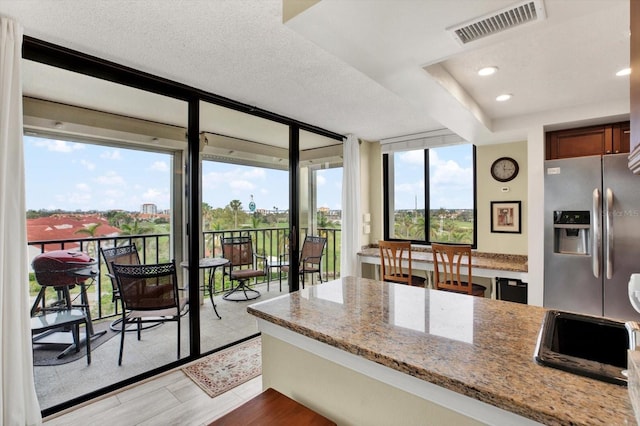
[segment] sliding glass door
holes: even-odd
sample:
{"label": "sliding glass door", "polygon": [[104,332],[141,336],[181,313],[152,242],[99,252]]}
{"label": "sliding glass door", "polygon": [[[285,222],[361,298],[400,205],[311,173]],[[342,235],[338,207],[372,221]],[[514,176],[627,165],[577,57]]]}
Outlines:
{"label": "sliding glass door", "polygon": [[[85,306],[91,317],[91,325],[85,334],[92,340],[92,363],[87,365],[83,356],[85,350],[64,352],[65,331],[60,329],[34,342],[34,374],[39,402],[45,410],[160,368],[177,360],[177,327],[173,322],[146,329],[138,341],[135,332],[125,332],[122,367],[118,363],[121,327],[113,322],[122,316],[122,303],[115,295],[117,286],[108,274],[102,250],[136,244],[141,263],[181,262],[184,234],[184,182],[183,165],[186,146],[187,103],[178,100],[31,61],[23,62],[27,222],[30,263],[38,255],[51,256],[53,251],[82,252],[92,259],[97,275],[70,287],[68,303]],[[60,305],[61,293],[54,280],[44,283],[31,273],[30,292],[33,302],[33,315],[41,315]],[[180,359],[189,356],[190,339],[189,322],[186,316],[181,321]],[[86,304],[82,299],[81,291],[86,291]],[[43,300],[36,304],[37,295],[43,295]]]}
{"label": "sliding glass door", "polygon": [[[298,262],[298,268],[301,273],[300,289],[304,278],[305,285],[334,279],[340,277],[340,250],[342,210],[341,206],[342,186],[342,161],[343,149],[342,142],[305,131],[300,131],[299,164],[299,195],[298,212],[300,224],[296,236],[300,253],[299,260],[310,255],[312,244],[319,244],[320,256],[315,253],[311,255],[314,259],[310,262]],[[305,239],[308,244],[306,252],[304,247]]]}
{"label": "sliding glass door", "polygon": [[[200,193],[202,241],[201,259],[225,259],[223,243],[232,239],[248,239],[254,253],[251,265],[229,264],[207,269],[208,261],[204,261],[200,279],[200,333],[201,351],[205,353],[241,340],[258,333],[255,319],[247,313],[246,305],[283,294],[289,289],[285,271],[278,267],[287,254],[289,230],[289,154],[288,126],[207,102],[200,102],[200,166],[201,172]],[[256,270],[255,277],[236,281],[230,272],[239,268]],[[247,287],[233,291],[241,283]]]}

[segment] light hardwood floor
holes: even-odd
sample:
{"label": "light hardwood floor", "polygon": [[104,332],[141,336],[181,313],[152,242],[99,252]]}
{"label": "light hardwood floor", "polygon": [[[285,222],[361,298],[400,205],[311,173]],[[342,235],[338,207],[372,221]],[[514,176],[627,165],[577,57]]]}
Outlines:
{"label": "light hardwood floor", "polygon": [[195,426],[205,425],[228,412],[262,392],[262,377],[259,376],[229,391],[214,398],[210,397],[179,369],[161,375],[147,381],[102,397],[75,408],[71,411],[57,414],[45,419],[44,426],[102,426],[166,425]]}

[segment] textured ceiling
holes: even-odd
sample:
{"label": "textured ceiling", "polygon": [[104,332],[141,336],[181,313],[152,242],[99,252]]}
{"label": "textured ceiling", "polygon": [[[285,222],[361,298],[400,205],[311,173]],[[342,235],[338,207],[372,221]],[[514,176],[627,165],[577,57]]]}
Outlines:
{"label": "textured ceiling", "polygon": [[[448,127],[463,137],[478,142],[500,142],[526,137],[528,124],[544,115],[546,124],[558,125],[576,118],[565,111],[580,108],[582,120],[628,113],[628,78],[613,78],[613,73],[628,63],[628,0],[546,0],[547,19],[460,47],[446,31],[447,27],[512,4],[511,0],[339,0],[323,0],[283,25],[281,0],[55,0],[0,0],[0,14],[15,18],[24,26],[27,35],[129,66],[342,134],[352,133],[363,139],[375,140]],[[38,78],[47,81],[44,75],[33,74],[25,83],[25,93],[51,92]],[[485,65],[497,65],[501,72],[487,80],[479,80],[474,71]],[[515,94],[512,102],[497,105],[493,100],[500,90]],[[150,115],[154,107],[136,109]],[[89,96],[78,104],[93,102]]]}

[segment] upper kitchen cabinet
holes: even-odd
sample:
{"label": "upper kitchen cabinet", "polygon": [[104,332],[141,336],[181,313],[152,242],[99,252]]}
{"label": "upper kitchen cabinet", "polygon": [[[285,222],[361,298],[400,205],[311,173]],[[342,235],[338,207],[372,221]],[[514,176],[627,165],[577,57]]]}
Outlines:
{"label": "upper kitchen cabinet", "polygon": [[630,112],[631,134],[634,136],[631,142],[631,149],[629,159],[629,168],[636,174],[640,174],[640,71],[640,0],[630,0],[630,28],[631,32],[630,39],[630,66],[633,71],[630,76]]}
{"label": "upper kitchen cabinet", "polygon": [[596,155],[604,155],[630,152],[630,122],[621,122],[617,123],[549,132],[546,135],[546,160]]}

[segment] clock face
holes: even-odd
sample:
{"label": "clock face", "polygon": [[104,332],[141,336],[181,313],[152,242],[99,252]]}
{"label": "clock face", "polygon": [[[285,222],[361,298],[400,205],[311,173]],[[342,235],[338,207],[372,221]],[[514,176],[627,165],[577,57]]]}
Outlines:
{"label": "clock face", "polygon": [[491,173],[492,177],[498,181],[502,182],[506,182],[512,180],[517,176],[519,169],[518,163],[514,159],[507,157],[503,157],[494,161],[491,167]]}

